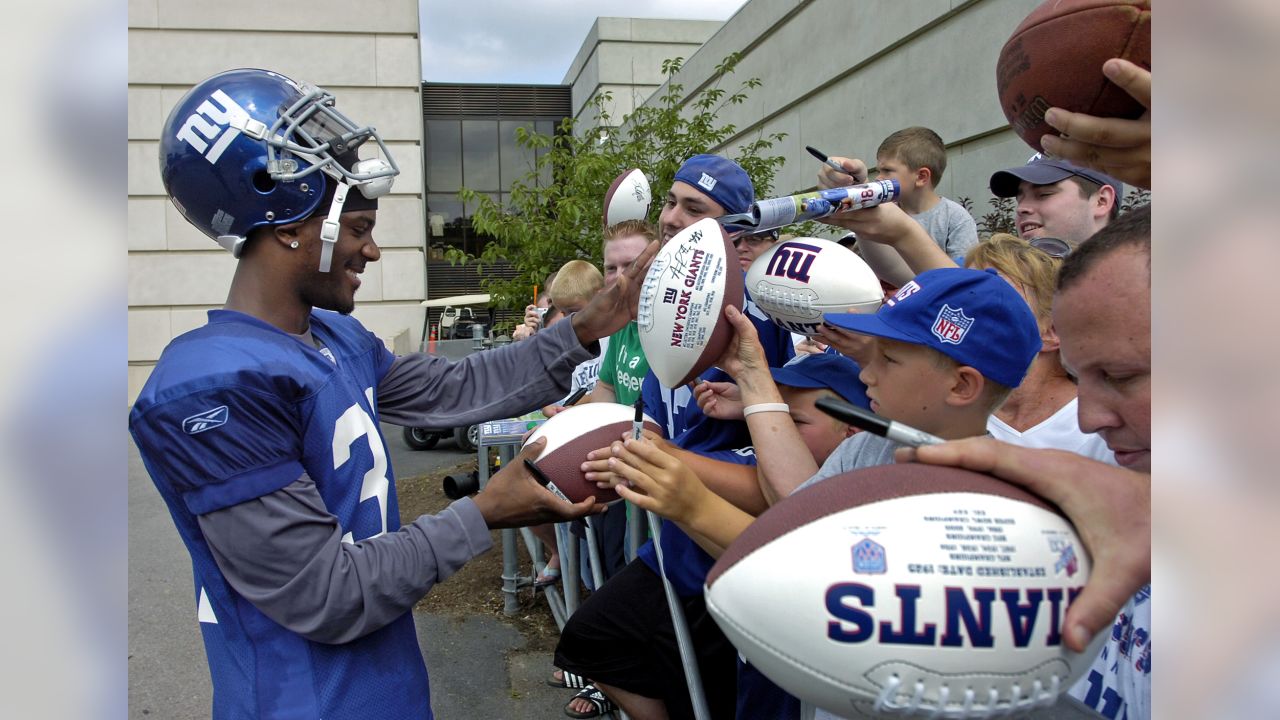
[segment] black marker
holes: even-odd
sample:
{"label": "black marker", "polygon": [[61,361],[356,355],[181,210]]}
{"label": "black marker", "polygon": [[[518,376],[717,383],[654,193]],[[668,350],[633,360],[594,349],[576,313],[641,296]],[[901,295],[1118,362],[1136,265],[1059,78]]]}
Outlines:
{"label": "black marker", "polygon": [[944,439],[938,437],[898,422],[892,421],[868,410],[835,398],[825,397],[817,400],[815,404],[817,408],[837,419],[899,443],[913,447],[944,443]]}
{"label": "black marker", "polygon": [[567,398],[566,398],[562,404],[563,407],[568,407],[573,405],[581,399],[589,391],[586,387],[582,386]]}
{"label": "black marker", "polygon": [[854,174],[837,163],[833,161],[825,154],[811,146],[805,146],[805,149],[814,157],[830,167],[841,173],[852,177]]}
{"label": "black marker", "polygon": [[550,483],[550,479],[545,475],[535,463],[527,458],[526,457],[523,461],[530,473],[540,485],[545,487]]}
{"label": "black marker", "polygon": [[633,422],[633,439],[640,440],[642,436],[643,426],[643,398],[636,400],[635,406],[635,410]]}

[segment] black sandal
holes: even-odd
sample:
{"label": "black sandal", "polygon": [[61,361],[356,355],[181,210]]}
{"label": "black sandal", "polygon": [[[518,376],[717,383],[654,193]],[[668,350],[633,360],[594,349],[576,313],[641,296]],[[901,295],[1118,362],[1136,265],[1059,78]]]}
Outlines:
{"label": "black sandal", "polygon": [[595,685],[589,685],[575,695],[573,699],[584,699],[590,702],[594,707],[593,711],[584,713],[572,710],[567,703],[564,710],[567,716],[579,719],[594,718],[611,712],[617,708]]}
{"label": "black sandal", "polygon": [[590,681],[586,678],[577,674],[559,669],[556,670],[562,675],[558,679],[553,671],[551,678],[547,679],[546,684],[552,687],[570,689],[585,689],[590,685]]}

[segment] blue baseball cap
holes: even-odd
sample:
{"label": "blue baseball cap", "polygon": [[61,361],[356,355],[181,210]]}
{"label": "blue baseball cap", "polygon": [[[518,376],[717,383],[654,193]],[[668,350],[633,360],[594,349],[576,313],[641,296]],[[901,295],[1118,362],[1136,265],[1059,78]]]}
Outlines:
{"label": "blue baseball cap", "polygon": [[960,363],[977,369],[983,376],[1011,388],[1018,387],[1042,345],[1038,323],[1028,305],[1009,283],[992,270],[976,270],[956,267],[926,271],[904,285],[875,314],[833,313],[823,315],[826,323],[852,331],[932,348]]}
{"label": "blue baseball cap", "polygon": [[861,368],[852,359],[834,352],[809,354],[800,354],[790,360],[782,368],[770,368],[772,376],[777,384],[800,389],[830,389],[846,401],[865,409],[871,409],[866,386],[859,378]]}
{"label": "blue baseball cap", "polygon": [[1020,182],[1025,181],[1035,185],[1045,185],[1057,183],[1072,176],[1078,176],[1099,185],[1110,185],[1114,190],[1117,204],[1124,195],[1124,186],[1120,181],[1096,170],[1079,166],[1062,159],[1049,157],[1037,153],[1031,157],[1025,165],[996,172],[990,177],[989,188],[996,197],[1016,198]]}
{"label": "blue baseball cap", "polygon": [[676,173],[673,180],[686,183],[710,197],[725,209],[726,214],[748,213],[754,200],[754,189],[751,179],[743,168],[734,161],[716,155],[700,154],[687,159]]}

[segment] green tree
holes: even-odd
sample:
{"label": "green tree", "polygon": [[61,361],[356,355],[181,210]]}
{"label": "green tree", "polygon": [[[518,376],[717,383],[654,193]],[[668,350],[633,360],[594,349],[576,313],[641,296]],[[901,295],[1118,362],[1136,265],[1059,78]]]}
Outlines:
{"label": "green tree", "polygon": [[[510,280],[488,277],[482,281],[497,306],[518,309],[529,303],[529,289],[569,259],[584,258],[601,265],[602,201],[611,181],[628,168],[643,169],[655,194],[648,219],[656,223],[664,196],[683,160],[717,147],[739,132],[733,124],[721,121],[718,114],[728,106],[742,103],[761,82],[757,77],[743,80],[730,91],[720,86],[731,77],[739,58],[735,53],[724,59],[706,85],[688,97],[676,79],[683,58],[664,60],[661,70],[667,81],[657,101],[643,106],[615,122],[606,109],[612,98],[607,92],[594,97],[592,125],[583,131],[572,117],[563,121],[553,136],[516,129],[516,141],[520,146],[541,150],[535,167],[511,186],[507,208],[502,207],[490,197],[464,187],[458,195],[474,209],[471,219],[474,229],[491,239],[477,257],[453,248],[446,255],[451,262],[472,265],[479,271],[498,260],[510,261],[518,275]],[[751,176],[757,197],[767,197],[783,157],[766,154],[786,134],[774,133],[741,143],[734,158]],[[549,173],[553,182],[539,183]]]}

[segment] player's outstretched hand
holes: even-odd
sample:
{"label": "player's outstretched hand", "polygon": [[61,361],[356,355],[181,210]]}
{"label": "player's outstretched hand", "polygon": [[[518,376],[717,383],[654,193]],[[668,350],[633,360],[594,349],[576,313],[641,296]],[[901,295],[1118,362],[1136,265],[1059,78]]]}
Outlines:
{"label": "player's outstretched hand", "polygon": [[596,294],[583,310],[572,315],[573,328],[584,347],[601,338],[606,337],[623,328],[627,323],[636,318],[640,290],[649,267],[660,246],[656,240],[649,243],[641,253],[612,283]]}
{"label": "player's outstretched hand", "polygon": [[645,431],[640,441],[629,437],[624,441],[613,444],[608,464],[619,477],[628,481],[618,485],[617,490],[620,496],[639,507],[683,524],[688,523],[700,505],[709,501],[708,496],[712,494],[691,469],[677,458],[663,450],[656,441],[661,439],[650,431]]}
{"label": "player's outstretched hand", "polygon": [[736,384],[728,382],[716,382],[702,381],[695,384],[692,389],[696,400],[703,413],[709,417],[724,420],[743,420],[743,406],[740,390]]}
{"label": "player's outstretched hand", "polygon": [[936,445],[898,451],[897,459],[960,467],[987,473],[1021,486],[1059,506],[1072,521],[1093,560],[1092,574],[1085,588],[1068,609],[1066,620],[1066,643],[1071,650],[1081,653],[1095,634],[1110,627],[1117,613],[1136,591],[1150,581],[1151,551],[1151,495],[1150,476],[1098,462],[1069,452],[1023,448],[1002,443],[989,438],[972,438]]}
{"label": "player's outstretched hand", "polygon": [[1046,153],[1101,171],[1126,183],[1147,189],[1151,188],[1151,72],[1127,60],[1114,58],[1106,61],[1102,68],[1103,74],[1145,107],[1147,111],[1138,119],[1103,118],[1056,108],[1049,109],[1044,117],[1048,124],[1063,133],[1063,137],[1047,134],[1040,139]]}
{"label": "player's outstretched hand", "polygon": [[524,464],[524,459],[535,459],[546,444],[544,437],[524,447],[516,457],[491,478],[483,490],[474,497],[474,501],[488,527],[492,529],[519,527],[570,520],[604,511],[604,505],[596,504],[593,496],[573,505],[560,498],[538,483]]}

